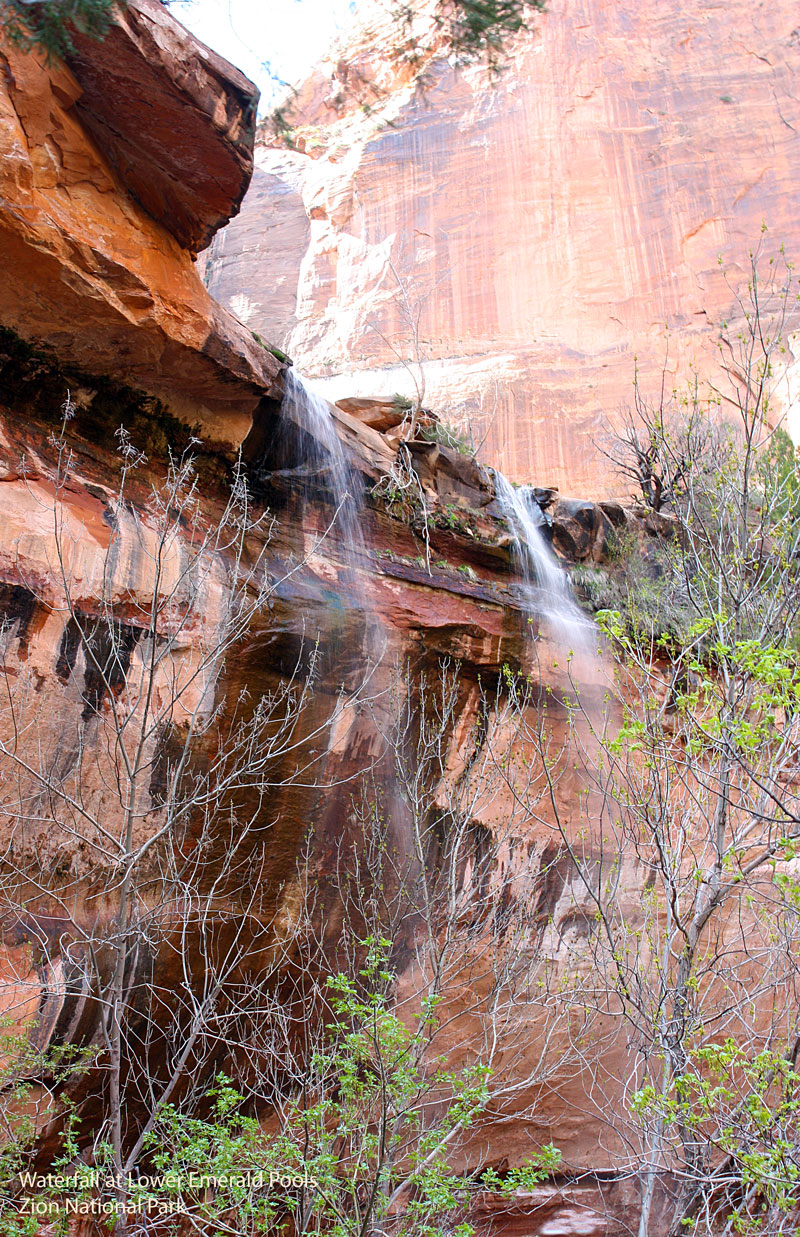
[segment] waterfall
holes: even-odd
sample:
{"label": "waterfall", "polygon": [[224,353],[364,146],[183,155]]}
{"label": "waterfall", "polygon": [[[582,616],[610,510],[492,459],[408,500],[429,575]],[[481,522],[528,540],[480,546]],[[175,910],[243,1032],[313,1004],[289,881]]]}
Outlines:
{"label": "waterfall", "polygon": [[364,543],[361,525],[362,509],[356,475],[346,456],[337,432],[329,403],[311,389],[291,366],[285,373],[285,392],[280,413],[285,421],[290,421],[301,432],[303,441],[304,465],[309,472],[325,476],[333,508],[330,527],[338,530],[347,557],[352,560],[354,551],[363,549]]}
{"label": "waterfall", "polygon": [[514,555],[522,576],[526,607],[530,613],[545,620],[553,636],[565,649],[588,653],[595,640],[594,626],[577,604],[572,593],[567,575],[546,542],[541,530],[544,519],[531,487],[514,488],[504,475],[494,470],[496,498],[514,538]]}

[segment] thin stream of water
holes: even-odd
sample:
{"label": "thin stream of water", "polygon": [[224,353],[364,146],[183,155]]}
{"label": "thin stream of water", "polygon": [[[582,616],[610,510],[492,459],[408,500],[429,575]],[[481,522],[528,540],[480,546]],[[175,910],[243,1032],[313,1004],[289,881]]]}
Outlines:
{"label": "thin stream of water", "polygon": [[575,601],[567,575],[549,547],[541,531],[542,515],[532,489],[528,487],[514,487],[503,474],[494,470],[496,498],[514,538],[514,553],[523,581],[526,607],[532,615],[545,620],[553,637],[564,649],[587,654],[596,642],[594,626]]}
{"label": "thin stream of water", "polygon": [[[523,600],[528,613],[545,624],[549,634],[563,650],[587,655],[596,643],[595,627],[575,601],[567,576],[542,534],[543,516],[531,487],[513,487],[502,473],[494,471],[496,499],[514,538],[514,556],[523,581]],[[282,415],[303,433],[306,466],[311,473],[324,474],[332,508],[330,529],[335,530],[346,562],[352,567],[365,551],[358,479],[343,449],[328,401],[316,393],[292,367],[286,371]]]}
{"label": "thin stream of water", "polygon": [[281,411],[283,417],[293,422],[306,436],[306,464],[310,471],[326,473],[332,508],[332,525],[338,531],[346,557],[352,562],[353,552],[363,550],[364,542],[361,524],[362,510],[357,477],[344,452],[328,402],[314,391],[292,367],[285,374],[285,392]]}

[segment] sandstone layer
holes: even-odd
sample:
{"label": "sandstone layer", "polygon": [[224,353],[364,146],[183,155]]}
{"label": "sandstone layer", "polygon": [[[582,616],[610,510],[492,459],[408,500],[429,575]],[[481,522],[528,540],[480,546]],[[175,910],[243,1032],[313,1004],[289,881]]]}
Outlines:
{"label": "sandstone layer", "polygon": [[[394,409],[352,403],[332,414],[363,501],[356,541],[339,533],[327,465],[309,471],[309,428],[278,423],[282,362],[205,291],[192,253],[236,208],[249,176],[254,96],[244,79],[189,38],[154,0],[135,0],[99,49],[80,42],[70,67],[6,48],[3,52],[0,337],[0,591],[3,702],[0,706],[0,847],[3,863],[0,947],[1,1020],[40,1049],[108,1044],[107,1001],[121,956],[126,1009],[119,1103],[129,1136],[140,1130],[152,1086],[165,1083],[199,994],[211,991],[220,944],[245,943],[227,986],[283,982],[273,962],[305,865],[318,883],[325,963],[335,966],[343,905],[331,875],[358,834],[352,792],[361,777],[394,796],[391,766],[383,746],[399,671],[412,693],[443,665],[460,665],[457,707],[446,744],[453,774],[465,775],[463,745],[475,733],[482,688],[514,665],[542,687],[564,681],[564,660],[544,627],[538,634],[511,564],[510,538],[487,470],[436,442],[409,444],[406,481],[420,498],[399,504],[391,479],[398,462]],[[164,806],[172,751],[184,746],[194,776],[212,768],[211,799],[222,779],[213,752],[229,720],[255,700],[278,710],[256,745],[271,758],[266,783],[234,785],[222,816],[207,813],[176,829]],[[570,1163],[600,1168],[594,1137],[580,1117],[581,1079],[554,1060],[541,1082],[536,1121],[506,1113],[501,1151],[489,1124],[462,1150],[463,1165],[520,1160],[557,1122]],[[26,1099],[42,1168],[58,1153],[64,1095],[81,1114],[81,1147],[87,1154],[110,1101],[109,1057],[103,1053],[56,1087],[34,1074]],[[478,1217],[485,1232],[511,1226],[520,1207],[540,1231],[579,1216],[586,1234],[596,1233],[608,1204],[602,1189],[544,1187],[500,1216],[486,1200]],[[534,933],[550,964],[560,966],[571,950],[573,909],[568,874],[543,882]],[[611,525],[602,507],[553,505],[561,545],[576,559],[602,559]],[[238,555],[234,521],[214,536],[231,494],[228,453],[246,439],[253,512],[259,520]],[[539,873],[553,863],[548,836],[495,797],[485,799],[470,825],[489,837],[514,823]],[[190,491],[160,491],[170,448],[180,457],[196,424],[207,441],[198,463],[202,510]],[[268,591],[246,635],[218,651],[221,630],[263,587]],[[121,874],[136,855],[136,945],[122,911]],[[535,1053],[551,1033],[545,1004],[532,1004],[524,1026]],[[290,192],[272,242],[300,251]],[[248,1045],[233,1043],[214,1063],[247,1074]],[[491,722],[498,747],[510,758],[516,743],[500,715]],[[133,447],[114,453],[113,434],[130,412]],[[281,715],[300,689],[304,704],[287,733]],[[397,839],[408,846],[408,818],[395,794]],[[98,1237],[104,1226],[95,1220],[73,1224],[75,1237]],[[74,415],[57,435],[59,404],[69,391]],[[126,774],[133,750],[143,762],[138,780]],[[565,804],[578,798],[572,775],[564,783]],[[413,966],[404,960],[400,983],[413,983]],[[276,279],[276,305],[290,302]]]}
{"label": "sandstone layer", "polygon": [[216,238],[208,255],[208,287],[252,328],[282,344],[306,373],[326,378],[330,397],[414,392],[419,360],[425,365],[425,399],[447,419],[472,429],[484,457],[516,478],[595,495],[620,489],[596,442],[630,402],[635,371],[648,395],[686,383],[694,367],[704,376],[719,370],[714,341],[719,323],[737,317],[734,293],[749,277],[748,251],[758,246],[766,222],[765,253],[800,253],[796,188],[800,174],[800,105],[796,86],[800,52],[797,11],[792,0],[754,6],[746,1],[554,0],[510,49],[509,64],[496,79],[477,66],[463,71],[435,56],[435,44],[415,67],[399,29],[378,4],[365,5],[362,28],[303,84],[281,116],[295,150],[278,149],[266,135],[258,147],[256,181],[239,217]]}
{"label": "sandstone layer", "polygon": [[[442,450],[419,471],[429,503],[423,523],[398,510],[391,495],[367,503],[359,520],[365,543],[355,549],[330,522],[325,474],[310,479],[303,460],[272,471],[266,458],[257,482],[276,519],[263,548],[265,577],[273,582],[270,605],[227,658],[219,676],[192,681],[209,652],[237,574],[224,553],[210,556],[158,681],[164,725],[179,727],[187,712],[207,716],[221,704],[287,690],[316,647],[315,687],[289,746],[271,771],[271,789],[257,806],[256,831],[247,852],[248,870],[258,874],[258,916],[265,924],[290,913],[299,864],[310,864],[325,912],[325,948],[335,960],[342,913],[333,876],[355,828],[352,797],[361,776],[390,796],[393,776],[383,757],[383,728],[391,725],[392,680],[401,666],[410,685],[459,661],[459,693],[446,756],[454,777],[460,773],[486,685],[496,681],[507,665],[518,667],[542,687],[566,684],[564,653],[545,626],[533,623],[510,562],[509,539],[485,471]],[[38,881],[16,913],[6,897],[0,924],[3,1017],[20,1032],[32,1025],[36,1045],[91,1041],[98,1033],[99,1005],[91,982],[76,983],[77,961],[89,942],[100,959],[115,904],[116,839],[123,835],[122,801],[115,789],[113,708],[136,702],[153,595],[166,608],[185,570],[191,547],[171,538],[159,557],[150,468],[127,481],[128,510],[115,499],[118,460],[74,437],[69,477],[59,484],[56,445],[38,421],[6,414],[0,424],[0,611],[6,624],[3,669],[8,699],[0,709],[0,843],[19,883],[35,869]],[[598,1142],[580,1069],[555,1043],[534,1095],[536,1114],[481,1125],[459,1158],[462,1165],[521,1162],[536,1143],[556,1136],[571,1174],[614,1170],[614,1160]],[[530,819],[498,788],[476,797],[471,828],[526,851],[537,873],[537,916],[533,929],[545,966],[574,967],[582,889],[564,865],[554,864],[553,827],[546,819]],[[576,1186],[565,1181],[504,1202],[478,1198],[475,1217],[482,1233],[506,1232],[552,1233],[558,1223],[586,1237],[624,1233],[630,1192],[624,1183]],[[76,625],[97,622],[101,640],[107,613],[121,624],[125,656],[109,692],[75,634]],[[339,427],[368,492],[392,458],[382,436],[341,412]],[[526,1048],[517,1069],[533,1068],[554,1033],[548,1003],[534,999],[525,1013]],[[225,880],[223,852],[213,873],[225,891],[213,913],[223,925],[255,913],[251,885]],[[162,1044],[151,1031],[144,1060],[133,1058],[124,1101],[127,1120],[135,1122],[139,1077],[158,1077]],[[152,998],[183,982],[169,947],[140,981]],[[90,1131],[103,1073],[90,1072],[71,1083],[70,1094]],[[134,845],[146,845],[162,824],[155,774],[139,813]],[[519,739],[500,710],[486,717],[495,750],[511,762],[519,753]],[[81,806],[81,819],[57,801],[31,816],[16,805],[41,801],[41,781],[73,792]],[[561,534],[604,523],[600,508],[570,513],[562,504],[555,523]],[[580,777],[571,771],[558,787],[565,820],[581,797]],[[465,1040],[457,1000],[448,1005],[454,1064]],[[53,1146],[52,1104],[41,1102],[42,1163]],[[602,538],[587,533],[577,552],[603,559]],[[205,519],[214,519],[224,494],[206,487]],[[639,875],[626,871],[624,903],[632,913]],[[18,731],[35,757],[20,767],[13,758]],[[269,971],[272,939],[247,964]],[[563,741],[563,723],[554,707],[553,741]],[[100,1237],[94,1223],[75,1230],[80,1237]],[[395,825],[402,837],[404,810],[397,800]],[[413,984],[413,965],[406,966],[399,983]],[[203,985],[202,950],[195,982]],[[528,725],[536,725],[535,696]]]}
{"label": "sandstone layer", "polygon": [[[492,940],[508,909],[506,873],[525,871],[535,905],[525,927],[536,963],[556,987],[531,987],[525,997],[515,1067],[528,1082],[516,1109],[499,1106],[460,1148],[460,1168],[508,1167],[551,1139],[564,1153],[564,1178],[508,1199],[475,1198],[480,1233],[620,1235],[635,1227],[636,1189],[615,1125],[626,1037],[601,1017],[587,1027],[558,1008],[559,978],[592,975],[586,890],[561,849],[547,780],[519,734],[535,735],[543,717],[557,750],[563,750],[574,661],[546,620],[543,594],[523,590],[491,473],[471,458],[435,441],[398,444],[393,404],[352,399],[332,414],[360,504],[354,537],[341,532],[331,457],[319,464],[310,426],[278,420],[281,362],[253,339],[255,294],[236,288],[238,321],[213,303],[192,266],[191,247],[235,207],[248,167],[248,109],[237,74],[221,69],[148,0],[137,0],[115,39],[120,60],[51,67],[7,49],[3,177],[0,432],[0,607],[3,641],[0,713],[0,839],[5,867],[0,932],[3,1019],[42,1046],[101,1044],[120,915],[121,869],[137,858],[140,931],[120,978],[129,987],[121,1098],[129,1137],[135,1136],[168,1060],[181,1060],[181,1086],[195,1083],[176,994],[208,996],[219,946],[244,925],[246,951],[226,980],[259,991],[279,949],[281,925],[292,923],[306,871],[317,882],[324,965],[335,967],[343,912],[336,868],[359,837],[354,785],[391,797],[398,844],[409,849],[409,816],[381,744],[397,710],[397,674],[412,693],[444,666],[459,666],[458,692],[433,805],[446,808],[448,777],[470,788],[472,750],[492,744],[502,782],[474,800],[467,826],[475,851],[458,878],[468,887],[483,845],[501,839],[498,863],[463,934],[467,942]],[[342,152],[365,180],[330,198],[322,180],[307,200],[309,168],[327,175],[333,154],[268,153],[273,171],[256,177],[257,201],[280,194],[271,240],[300,261],[309,323],[322,305],[319,247],[328,236],[326,278],[357,281],[363,301],[325,302],[319,338],[340,330],[342,349],[369,311],[390,341],[398,306],[383,226],[433,211],[438,187],[407,168],[417,130],[380,130],[365,114],[363,138]],[[98,431],[91,408],[131,400],[111,379],[165,400],[172,416],[205,427],[214,445],[248,444],[248,512],[256,517],[240,554],[236,535],[213,537],[231,495],[229,463],[208,450],[197,460],[202,509],[158,498],[175,424],[145,400],[135,405],[156,446],[122,481],[111,412]],[[285,745],[272,750],[270,726],[258,734],[272,760],[261,782],[234,785],[220,812],[180,827],[165,829],[164,786],[176,744],[213,798],[228,721],[267,699],[290,711],[297,691],[305,702]],[[226,192],[170,195],[189,166],[156,139],[148,147],[133,87],[117,124],[102,97],[117,68],[128,83],[148,79],[188,141],[197,118],[209,165],[229,169]],[[555,546],[568,562],[601,563],[622,525],[646,548],[665,523],[611,502],[575,502],[541,490]],[[446,85],[463,92],[443,131],[431,121],[428,167],[456,176],[455,134],[467,95],[492,129],[515,97],[511,78],[489,97],[478,73],[464,78],[431,60],[427,97]],[[464,309],[477,316],[463,353],[481,374],[486,338],[519,310],[518,268],[494,278],[495,301],[464,272]],[[579,766],[562,762],[555,797],[562,822],[604,874],[595,808]],[[111,1095],[109,1057],[66,1079],[87,1156]],[[137,741],[144,708],[153,709],[129,839],[119,734]],[[251,1043],[234,1020],[196,1066],[224,1066],[247,1085]],[[619,912],[634,921],[645,876],[634,856],[612,857]],[[40,1163],[57,1151],[58,1101],[32,1083]],[[58,438],[48,400],[71,366],[82,376],[76,414]],[[517,672],[529,691],[522,733],[509,722],[501,690],[489,708],[481,693]],[[263,587],[263,603],[240,638],[214,653],[223,620]],[[469,991],[448,1001],[448,1045],[455,1063],[469,1033]],[[606,693],[603,665],[586,658],[580,672],[586,707]],[[401,195],[379,183],[393,141],[406,186]],[[413,940],[397,960],[401,993],[416,980]],[[428,105],[407,65],[401,73],[417,121]],[[142,705],[142,668],[155,648],[163,660]],[[275,275],[276,320],[291,309],[290,282]],[[522,802],[508,773],[519,762],[535,793]],[[488,162],[482,146],[473,158],[470,210]],[[472,252],[458,226],[450,223],[453,257]],[[324,81],[308,90],[308,107],[328,108]],[[227,273],[224,245],[213,253],[209,278]],[[447,321],[447,296],[434,287],[429,305]],[[520,365],[519,338],[507,324],[509,356]],[[150,155],[160,163],[148,187],[141,168]],[[74,1228],[75,1237],[100,1237],[95,1222]],[[510,413],[493,430],[513,440]],[[364,235],[352,231],[363,193]],[[50,350],[59,373],[27,342]],[[209,1007],[228,1014],[218,988]],[[191,865],[202,840],[201,879]],[[250,216],[248,245],[261,243]],[[343,97],[344,132],[354,122]],[[536,58],[536,42],[517,51]]]}
{"label": "sandstone layer", "polygon": [[[31,342],[49,344],[63,364],[90,375],[105,376],[162,399],[174,415],[200,428],[208,440],[235,447],[245,438],[262,400],[280,398],[280,363],[235,317],[211,300],[196,271],[191,251],[234,213],[251,174],[253,119],[257,91],[234,69],[202,47],[154,0],[136,0],[109,36],[104,52],[90,62],[83,47],[71,67],[8,47],[2,48],[3,81],[0,90],[0,252],[3,264],[0,322]],[[201,176],[191,162],[195,158],[207,169]]]}
{"label": "sandstone layer", "polygon": [[77,32],[68,62],[82,90],[74,109],[133,197],[186,248],[196,253],[207,245],[217,230],[235,214],[252,175],[255,120],[258,93],[252,83],[222,58],[187,33],[156,0],[133,0],[119,14],[101,43]]}

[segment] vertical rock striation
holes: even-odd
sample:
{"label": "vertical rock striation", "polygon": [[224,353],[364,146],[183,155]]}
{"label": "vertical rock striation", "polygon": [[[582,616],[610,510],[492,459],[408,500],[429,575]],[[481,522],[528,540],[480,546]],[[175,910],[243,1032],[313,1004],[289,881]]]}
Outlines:
{"label": "vertical rock striation", "polygon": [[[732,287],[744,279],[765,220],[774,250],[783,242],[790,258],[800,253],[800,227],[795,206],[800,163],[800,108],[796,86],[800,49],[797,9],[790,0],[768,5],[710,0],[553,0],[530,33],[516,40],[507,69],[494,79],[481,68],[461,70],[433,56],[415,79],[404,48],[388,53],[399,32],[374,4],[363,9],[371,21],[311,76],[285,114],[296,150],[288,154],[265,137],[255,156],[263,178],[238,217],[213,243],[207,286],[226,304],[245,304],[249,326],[281,343],[307,373],[328,378],[330,394],[387,394],[410,387],[399,360],[416,361],[397,279],[422,311],[420,354],[426,362],[427,399],[450,419],[468,421],[487,433],[486,456],[516,478],[552,482],[575,494],[615,488],[594,444],[602,423],[629,401],[636,362],[645,389],[658,390],[664,365],[668,388],[695,365],[703,375],[715,366],[714,326],[733,312]],[[292,239],[282,250],[270,243],[277,219]]]}

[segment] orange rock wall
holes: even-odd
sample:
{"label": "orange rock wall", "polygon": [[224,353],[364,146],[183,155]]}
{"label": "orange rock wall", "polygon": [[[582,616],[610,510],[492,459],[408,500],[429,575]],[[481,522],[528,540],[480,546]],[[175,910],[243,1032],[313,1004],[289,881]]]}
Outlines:
{"label": "orange rock wall", "polygon": [[[85,93],[76,75],[65,63],[46,64],[43,56],[0,44],[0,262],[0,326],[10,327],[26,340],[53,348],[62,362],[94,375],[103,375],[157,397],[189,425],[200,424],[205,440],[237,445],[246,437],[262,397],[280,395],[279,363],[233,316],[214,302],[203,286],[189,250],[143,208],[87,128],[80,108]],[[149,63],[150,74],[170,84],[177,68],[165,51],[163,61]],[[227,216],[232,214],[249,172],[245,163],[227,198]],[[155,9],[161,21],[181,29],[154,0],[136,0],[136,11]],[[220,110],[226,103],[224,79],[217,75],[213,82]],[[172,120],[175,142],[183,141],[179,115]],[[140,128],[148,123],[149,112],[138,119]],[[198,218],[197,228],[209,226],[206,218]],[[196,43],[183,31],[184,44]],[[160,171],[169,180],[170,168]]]}
{"label": "orange rock wall", "polygon": [[[508,67],[495,81],[480,67],[463,71],[434,60],[415,85],[385,50],[398,31],[383,20],[315,72],[288,113],[300,154],[260,147],[256,162],[275,190],[260,189],[211,247],[209,289],[247,319],[248,326],[283,344],[303,371],[328,378],[332,396],[412,390],[400,361],[412,362],[415,350],[390,259],[420,318],[420,353],[426,360],[426,400],[447,417],[487,436],[482,456],[517,477],[593,495],[620,489],[595,445],[602,426],[629,402],[636,362],[645,388],[657,391],[666,357],[668,388],[697,366],[703,374],[714,368],[714,325],[732,313],[732,292],[717,261],[720,254],[732,286],[739,284],[766,220],[769,246],[800,254],[796,188],[800,167],[800,107],[794,76],[800,67],[800,16],[793,0],[762,5],[743,0],[554,0],[512,49]],[[279,218],[293,241],[277,249],[268,239]],[[287,312],[288,288],[297,288],[294,312]],[[276,286],[283,289],[279,308],[271,298]]]}
{"label": "orange rock wall", "polygon": [[[674,333],[670,365],[707,357],[708,326],[731,302],[715,254],[741,255],[765,216],[791,239],[790,183],[797,149],[788,73],[798,51],[785,0],[770,9],[697,5],[696,10],[554,0],[535,34],[520,40],[500,81],[431,62],[423,86],[362,43],[355,83],[345,60],[315,75],[301,97],[307,121],[295,153],[262,146],[250,205],[211,250],[204,273],[242,321],[216,307],[192,268],[190,249],[146,211],[75,111],[82,87],[74,73],[8,52],[0,111],[3,278],[0,323],[51,346],[73,364],[91,365],[162,397],[228,444],[242,438],[260,401],[280,395],[279,364],[249,334],[286,339],[299,365],[348,390],[405,387],[410,317],[418,320],[429,402],[488,433],[484,454],[513,472],[578,490],[612,485],[592,451],[597,426],[629,393],[635,349],[645,378],[659,373],[665,321]],[[321,665],[309,728],[316,748],[347,682],[353,693],[371,657],[376,694],[387,695],[394,662],[422,671],[449,657],[477,682],[536,656],[543,686],[557,683],[554,649],[524,639],[529,627],[509,587],[508,546],[482,542],[475,529],[480,486],[468,489],[457,457],[439,507],[462,522],[434,523],[430,569],[410,528],[370,508],[362,551],[325,537],[326,512],[307,509],[279,467],[271,481],[277,518],[269,572],[283,581],[273,608],[226,664],[216,698],[279,689],[303,642],[319,638]],[[68,619],[51,528],[64,530],[74,599],[91,612],[105,586],[116,606],[135,605],[151,591],[144,485],[137,498],[141,523],[121,523],[119,571],[107,570],[114,464],[79,440],[72,487],[54,499],[47,427],[22,423],[0,393],[0,575],[10,671],[29,694],[28,732],[43,753],[69,754],[91,796],[110,783],[102,745],[85,739],[86,666],[60,666]],[[542,1082],[536,1120],[506,1120],[466,1150],[473,1164],[522,1160],[534,1141],[554,1138],[579,1180],[619,1166],[613,1141],[623,1043],[611,1033],[599,1043],[608,1085],[594,1091],[595,1059],[557,1057]],[[320,871],[333,871],[354,778],[376,754],[374,715],[351,708],[324,751],[331,792],[318,797],[313,778],[285,779],[265,807],[264,903],[283,896],[306,826],[313,821]],[[42,1036],[61,1017],[65,1001],[58,947],[70,926],[41,906],[5,929],[2,976],[9,1018],[22,1026],[37,1007]],[[478,1219],[484,1232],[622,1234],[600,1182],[566,1191],[548,1186],[493,1213],[490,1199]],[[571,968],[581,889],[545,856],[554,831],[544,807],[514,837],[542,866],[542,950],[548,966]],[[115,887],[111,868],[54,827],[30,835],[65,883],[52,891],[79,920],[88,875]],[[226,591],[222,567],[199,604],[193,638],[176,651],[174,666],[192,668]],[[373,482],[386,469],[387,441],[361,429],[361,472]],[[528,1015],[525,1067],[553,1040],[541,1002]],[[574,769],[559,786],[565,817],[582,829],[580,772]],[[623,910],[633,918],[642,876],[632,857],[621,878]],[[511,814],[500,796],[475,819],[489,833]],[[478,705],[477,689],[465,694],[458,733],[468,732]],[[351,447],[359,428],[344,412],[338,426]],[[380,628],[379,657],[366,639],[371,623]],[[0,836],[17,826],[12,800]],[[593,534],[605,527],[599,508],[590,519]],[[0,739],[14,730],[6,707]],[[497,722],[500,751],[513,750]],[[120,823],[109,806],[103,828]],[[13,762],[6,786],[20,785]]]}

